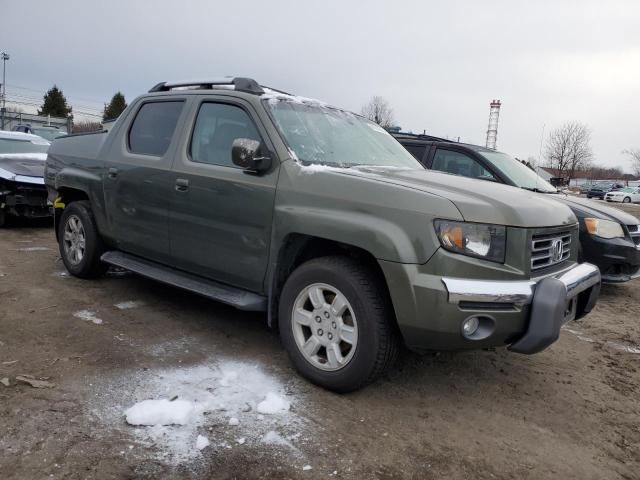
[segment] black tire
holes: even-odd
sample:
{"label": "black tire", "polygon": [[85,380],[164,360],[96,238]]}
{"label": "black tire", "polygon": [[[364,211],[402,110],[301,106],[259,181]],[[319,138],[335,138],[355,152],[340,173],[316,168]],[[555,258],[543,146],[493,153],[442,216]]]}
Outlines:
{"label": "black tire", "polygon": [[631,198],[630,197],[626,197],[623,199],[623,203],[629,203],[631,202]]}
{"label": "black tire", "polygon": [[[333,256],[313,259],[298,267],[286,281],[281,294],[279,306],[279,325],[281,340],[293,364],[300,374],[314,383],[327,389],[342,393],[356,390],[373,381],[392,365],[397,357],[399,346],[399,337],[392,307],[386,286],[378,273],[373,268],[345,257]],[[307,287],[316,283],[325,284],[338,290],[347,300],[357,320],[357,339],[351,359],[339,369],[334,371],[327,371],[317,367],[302,354],[294,336],[292,314],[296,301]]]}
{"label": "black tire", "polygon": [[5,209],[0,209],[0,228],[4,227],[6,223],[6,212],[3,210]]}
{"label": "black tire", "polygon": [[591,199],[592,197],[589,195],[587,195],[587,199]]}
{"label": "black tire", "polygon": [[[96,225],[89,201],[76,201],[66,206],[62,213],[58,227],[58,236],[59,250],[64,264],[68,271],[73,275],[80,278],[95,278],[105,273],[109,266],[100,261],[100,257],[105,251],[103,242]],[[84,252],[81,259],[78,260],[71,257],[71,253],[65,246],[65,231],[69,222],[74,222],[79,221],[84,233]]]}

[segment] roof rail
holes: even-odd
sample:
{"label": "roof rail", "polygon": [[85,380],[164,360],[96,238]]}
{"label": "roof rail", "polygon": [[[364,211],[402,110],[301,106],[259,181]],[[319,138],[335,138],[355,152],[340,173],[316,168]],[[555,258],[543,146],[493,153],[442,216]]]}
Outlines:
{"label": "roof rail", "polygon": [[447,139],[426,134],[421,134],[405,132],[389,132],[395,137],[407,137],[419,139],[424,140],[436,141],[452,143],[458,143],[453,140]]}
{"label": "roof rail", "polygon": [[225,77],[227,78],[203,80],[182,81],[168,82],[161,82],[157,84],[149,90],[149,93],[168,91],[174,88],[185,87],[195,87],[201,89],[212,89],[216,86],[226,85],[233,86],[235,90],[259,95],[265,92],[263,88],[254,80],[250,78],[240,77]]}

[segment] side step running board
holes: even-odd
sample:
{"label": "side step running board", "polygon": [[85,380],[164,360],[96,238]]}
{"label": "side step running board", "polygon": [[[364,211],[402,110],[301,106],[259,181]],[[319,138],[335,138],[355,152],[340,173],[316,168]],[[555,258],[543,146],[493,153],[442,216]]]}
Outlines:
{"label": "side step running board", "polygon": [[108,251],[101,256],[101,260],[106,263],[129,270],[142,276],[196,293],[212,299],[235,307],[241,310],[254,311],[267,311],[267,298],[261,295],[223,284],[187,273],[131,255],[117,251]]}

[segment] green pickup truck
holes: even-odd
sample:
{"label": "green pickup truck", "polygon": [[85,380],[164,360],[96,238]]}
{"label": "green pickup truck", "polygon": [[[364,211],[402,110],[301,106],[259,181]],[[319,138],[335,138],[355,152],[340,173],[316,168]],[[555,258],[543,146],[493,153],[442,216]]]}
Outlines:
{"label": "green pickup truck", "polygon": [[71,274],[83,278],[97,277],[111,264],[245,310],[264,311],[269,325],[277,329],[293,364],[303,376],[320,385],[339,392],[354,390],[371,381],[392,364],[401,343],[417,351],[501,347],[522,353],[537,353],[556,341],[563,323],[582,317],[596,305],[600,286],[600,273],[592,264],[577,264],[578,224],[569,207],[530,192],[425,170],[402,146],[378,125],[345,110],[262,86],[247,77],[159,84],[130,104],[109,132],[57,138],[48,152],[45,181],[55,208],[56,233],[63,262]]}

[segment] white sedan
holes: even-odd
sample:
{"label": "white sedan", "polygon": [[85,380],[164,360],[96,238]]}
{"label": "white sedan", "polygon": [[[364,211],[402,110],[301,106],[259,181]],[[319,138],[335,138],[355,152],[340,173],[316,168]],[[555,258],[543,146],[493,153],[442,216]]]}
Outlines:
{"label": "white sedan", "polygon": [[607,192],[604,199],[609,202],[614,201],[612,202],[632,203],[640,203],[640,187],[628,187],[615,191]]}

